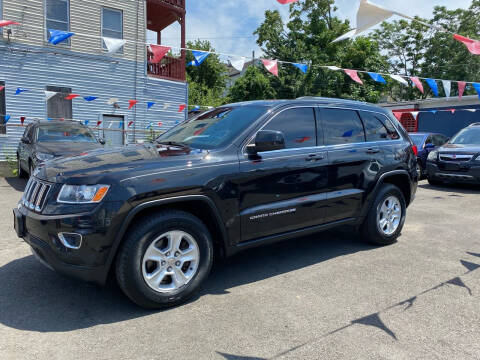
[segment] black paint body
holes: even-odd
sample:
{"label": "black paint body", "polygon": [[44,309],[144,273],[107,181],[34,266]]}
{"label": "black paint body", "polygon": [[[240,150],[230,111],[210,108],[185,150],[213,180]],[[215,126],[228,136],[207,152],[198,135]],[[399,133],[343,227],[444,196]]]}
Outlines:
{"label": "black paint body", "polygon": [[[394,183],[403,190],[408,204],[413,200],[417,185],[416,159],[409,136],[390,113],[376,106],[355,102],[330,99],[303,99],[287,101],[271,101],[235,104],[229,106],[265,106],[266,112],[241,133],[226,147],[210,151],[169,147],[157,144],[133,145],[121,148],[96,150],[85,155],[63,158],[48,163],[35,171],[34,178],[52,185],[46,204],[41,213],[36,213],[20,205],[15,211],[25,218],[25,239],[40,257],[58,271],[101,284],[105,282],[125,233],[135,220],[160,208],[179,208],[190,211],[208,223],[220,254],[229,256],[247,247],[263,244],[329,228],[342,224],[361,224],[382,182]],[[256,156],[247,155],[245,148],[259,129],[280,111],[294,107],[311,107],[315,113],[319,134],[322,134],[322,108],[340,108],[377,113],[393,122],[401,138],[394,140],[325,146],[322,135],[317,138],[317,146],[260,153]],[[112,185],[105,199],[100,204],[86,205],[58,204],[56,198],[63,184],[107,184]],[[83,234],[83,246],[78,250],[67,249],[58,241],[57,234],[62,231]]]}

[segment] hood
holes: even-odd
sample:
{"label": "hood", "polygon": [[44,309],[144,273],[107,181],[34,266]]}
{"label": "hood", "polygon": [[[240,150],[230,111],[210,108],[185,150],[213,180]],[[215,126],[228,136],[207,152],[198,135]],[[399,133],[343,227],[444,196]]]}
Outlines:
{"label": "hood", "polygon": [[78,154],[96,149],[100,149],[103,147],[100,143],[94,142],[88,143],[90,142],[44,142],[36,144],[36,151],[40,153],[44,153],[54,155],[55,157],[64,156],[69,156]]}
{"label": "hood", "polygon": [[444,153],[450,153],[469,154],[475,154],[480,153],[480,145],[470,145],[452,144],[448,143],[438,148],[437,151]]}
{"label": "hood", "polygon": [[133,176],[147,174],[173,167],[184,167],[193,166],[202,160],[208,152],[203,150],[150,144],[133,145],[95,150],[69,157],[62,157],[45,163],[37,168],[34,176],[51,182],[75,184],[113,184]]}

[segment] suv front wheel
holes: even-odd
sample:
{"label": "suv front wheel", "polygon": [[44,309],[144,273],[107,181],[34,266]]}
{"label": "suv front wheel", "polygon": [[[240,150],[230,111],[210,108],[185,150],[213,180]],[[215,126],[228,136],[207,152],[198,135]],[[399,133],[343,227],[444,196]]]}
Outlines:
{"label": "suv front wheel", "polygon": [[391,184],[383,184],[377,195],[373,204],[364,222],[362,231],[364,238],[368,241],[377,245],[389,245],[395,243],[400,234],[405,222],[406,212],[406,202],[403,194],[399,188]]}
{"label": "suv front wheel", "polygon": [[209,274],[213,260],[213,247],[211,237],[207,228],[199,219],[188,213],[181,211],[172,210],[158,212],[143,219],[129,230],[117,258],[116,269],[117,280],[121,289],[131,300],[140,306],[151,309],[173,306],[183,303],[195,294]]}

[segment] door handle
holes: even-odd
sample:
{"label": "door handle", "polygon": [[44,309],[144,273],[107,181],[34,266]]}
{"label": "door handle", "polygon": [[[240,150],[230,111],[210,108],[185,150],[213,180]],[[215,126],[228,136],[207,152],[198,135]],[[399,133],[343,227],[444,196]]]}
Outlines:
{"label": "door handle", "polygon": [[369,154],[376,154],[380,152],[380,149],[375,148],[371,148],[367,150],[366,153]]}
{"label": "door handle", "polygon": [[317,161],[324,160],[325,158],[325,156],[321,154],[311,154],[304,160],[309,161]]}

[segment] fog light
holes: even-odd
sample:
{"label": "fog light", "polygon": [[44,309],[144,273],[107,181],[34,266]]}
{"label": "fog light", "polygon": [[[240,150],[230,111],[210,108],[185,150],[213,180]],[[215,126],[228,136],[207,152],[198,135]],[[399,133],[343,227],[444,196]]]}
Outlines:
{"label": "fog light", "polygon": [[66,248],[73,249],[78,249],[81,247],[82,243],[82,235],[74,233],[60,233],[59,232],[58,237],[61,242]]}

